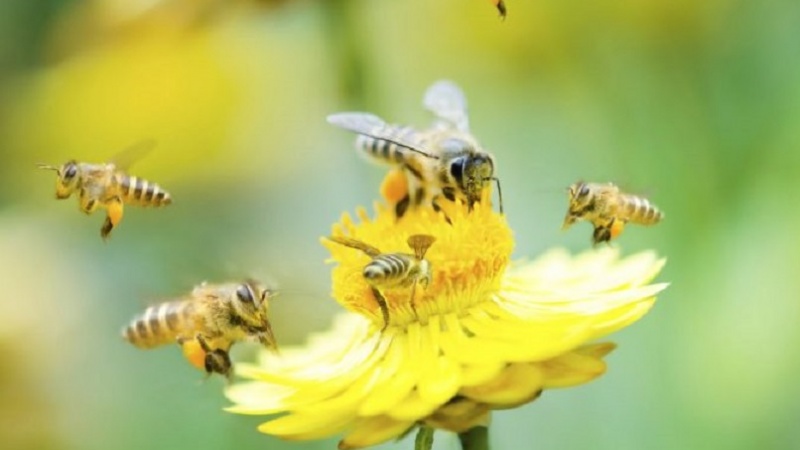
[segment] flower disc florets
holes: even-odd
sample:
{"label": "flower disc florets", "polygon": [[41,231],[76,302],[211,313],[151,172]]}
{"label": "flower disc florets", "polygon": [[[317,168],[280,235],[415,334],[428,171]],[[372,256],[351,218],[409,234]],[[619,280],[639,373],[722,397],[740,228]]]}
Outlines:
{"label": "flower disc florets", "polygon": [[[444,213],[436,213],[428,209],[413,209],[399,220],[384,205],[376,205],[377,216],[371,220],[364,209],[358,210],[358,222],[353,221],[347,213],[333,229],[333,236],[345,236],[369,244],[384,253],[398,253],[413,254],[407,243],[409,236],[424,234],[436,239],[424,256],[432,268],[432,279],[427,288],[382,289],[381,294],[385,297],[389,310],[390,325],[403,326],[415,321],[427,322],[432,315],[464,311],[468,307],[487,300],[500,289],[503,275],[508,264],[513,247],[513,235],[504,217],[494,212],[488,204],[478,203],[470,210],[462,205],[454,205]],[[332,255],[332,261],[338,263],[333,272],[333,297],[349,310],[365,315],[382,327],[383,318],[373,291],[362,271],[372,258],[361,251],[326,240],[322,240]]]}

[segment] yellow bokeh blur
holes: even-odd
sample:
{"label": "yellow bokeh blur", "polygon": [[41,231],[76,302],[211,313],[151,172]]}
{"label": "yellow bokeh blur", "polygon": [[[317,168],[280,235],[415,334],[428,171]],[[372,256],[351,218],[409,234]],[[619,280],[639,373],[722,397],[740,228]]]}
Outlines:
{"label": "yellow bokeh blur", "polygon": [[[293,344],[328,326],[339,305],[330,297],[330,274],[319,239],[342,214],[377,199],[385,169],[367,163],[353,150],[353,135],[325,123],[326,114],[350,110],[370,111],[392,122],[426,127],[431,119],[420,103],[423,90],[438,78],[454,79],[469,97],[471,131],[496,158],[509,225],[516,231],[518,257],[561,245],[577,252],[590,246],[591,227],[581,223],[561,233],[567,186],[578,180],[612,182],[650,199],[667,213],[664,222],[651,228],[629,226],[615,243],[624,255],[651,248],[670,260],[661,278],[672,283],[648,317],[617,337],[620,350],[609,357],[609,371],[600,381],[569,392],[549,392],[532,408],[495,415],[490,438],[495,449],[648,448],[800,448],[800,389],[792,381],[800,366],[797,354],[800,283],[794,275],[800,265],[800,210],[793,204],[794,180],[800,171],[800,106],[798,2],[505,0],[509,16],[503,21],[487,0],[125,0],[11,1],[0,2],[0,344],[4,356],[0,372],[0,442],[9,448],[119,449],[150,448],[332,448],[336,440],[292,445],[255,433],[256,420],[221,413],[223,380],[208,380],[182,360],[179,347],[142,352],[119,340],[119,328],[147,305],[183,294],[199,283],[253,277],[276,283],[282,292],[272,307],[277,340]],[[54,200],[54,172],[37,170],[35,163],[102,162],[143,139],[155,139],[159,145],[129,170],[169,191],[175,203],[161,210],[131,207],[107,244],[100,239],[101,214],[83,217],[75,199]],[[457,448],[456,438],[437,434],[437,446]],[[252,348],[242,345],[233,360],[251,358]],[[410,449],[408,439],[382,448]]]}

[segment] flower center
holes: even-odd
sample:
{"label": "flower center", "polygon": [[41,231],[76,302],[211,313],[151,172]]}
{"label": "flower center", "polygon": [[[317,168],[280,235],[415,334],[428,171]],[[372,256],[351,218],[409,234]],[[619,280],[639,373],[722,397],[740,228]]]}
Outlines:
{"label": "flower center", "polygon": [[[453,204],[446,208],[444,215],[425,208],[412,208],[398,221],[390,207],[376,206],[376,216],[370,219],[364,209],[358,211],[358,224],[345,214],[340,223],[334,225],[333,236],[340,238],[339,242],[323,241],[338,265],[333,271],[333,297],[347,309],[367,316],[381,329],[384,325],[384,313],[388,314],[388,326],[404,326],[413,322],[427,323],[429,316],[454,312],[461,313],[471,306],[487,300],[499,289],[501,279],[513,249],[513,237],[504,217],[495,212],[487,202],[475,204],[470,212],[465,205]],[[411,236],[429,236],[435,238],[421,260],[409,240]],[[344,245],[345,240],[351,244],[356,241],[372,249],[357,248],[358,244]],[[429,284],[424,281],[426,272],[430,274]]]}

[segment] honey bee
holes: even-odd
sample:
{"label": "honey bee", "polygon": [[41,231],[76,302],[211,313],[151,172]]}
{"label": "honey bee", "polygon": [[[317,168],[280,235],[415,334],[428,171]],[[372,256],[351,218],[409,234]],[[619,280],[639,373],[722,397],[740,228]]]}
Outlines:
{"label": "honey bee", "polygon": [[388,124],[378,116],[362,112],[346,112],[329,115],[327,119],[329,123],[359,134],[356,143],[357,150],[374,162],[402,168],[406,174],[408,189],[405,196],[395,204],[396,217],[401,218],[410,206],[417,206],[424,203],[431,205],[435,211],[440,211],[439,198],[443,197],[452,202],[459,198],[471,207],[480,199],[484,189],[494,181],[497,185],[500,210],[502,214],[502,194],[499,180],[495,175],[495,163],[493,155],[485,151],[469,130],[466,99],[461,89],[451,81],[438,81],[428,88],[423,99],[423,105],[436,116],[436,121],[428,130],[420,131],[408,126]]}
{"label": "honey bee", "polygon": [[278,349],[269,319],[269,302],[277,293],[261,286],[255,281],[249,280],[242,283],[210,284],[204,283],[194,288],[188,296],[152,306],[136,317],[122,331],[122,337],[138,348],[147,349],[177,342],[192,365],[205,370],[207,374],[216,373],[229,377],[232,369],[228,351],[234,343],[243,340],[256,340],[267,348]]}
{"label": "honey bee", "polygon": [[593,240],[594,245],[603,242],[608,242],[621,234],[626,223],[630,222],[643,225],[654,225],[663,219],[664,215],[658,208],[645,198],[621,192],[617,186],[611,183],[592,183],[578,182],[568,187],[569,205],[563,225],[564,230],[577,221],[586,220],[594,225]]}
{"label": "honey bee", "polygon": [[500,15],[501,19],[505,19],[507,14],[507,11],[506,6],[504,0],[490,0],[498,11]]}
{"label": "honey bee", "polygon": [[388,326],[390,317],[387,303],[381,291],[386,289],[403,288],[411,287],[410,302],[412,309],[416,315],[415,294],[417,284],[426,289],[432,278],[432,269],[430,263],[424,258],[427,251],[435,241],[435,237],[428,235],[411,235],[407,241],[408,246],[413,250],[415,254],[399,253],[383,253],[378,249],[354,238],[332,236],[327,239],[342,245],[362,251],[372,259],[363,269],[363,275],[366,281],[370,286],[383,315],[384,327]]}
{"label": "honey bee", "polygon": [[71,160],[60,166],[38,164],[38,168],[57,171],[56,190],[56,199],[66,199],[77,192],[80,211],[90,215],[99,207],[106,209],[106,217],[101,229],[101,237],[105,240],[109,238],[111,231],[121,222],[123,215],[123,204],[158,207],[172,204],[171,196],[158,185],[138,177],[127,175],[126,170],[131,164],[140,158],[154,146],[155,141],[147,140],[136,144],[120,153],[108,163],[85,163]]}

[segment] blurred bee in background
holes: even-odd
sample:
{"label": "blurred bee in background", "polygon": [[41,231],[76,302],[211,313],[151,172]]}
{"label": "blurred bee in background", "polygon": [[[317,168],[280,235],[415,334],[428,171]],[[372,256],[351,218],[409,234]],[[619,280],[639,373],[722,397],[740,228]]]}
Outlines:
{"label": "blurred bee in background", "polygon": [[269,319],[269,301],[277,295],[273,290],[263,287],[255,281],[249,280],[242,283],[210,284],[204,283],[194,288],[188,296],[149,307],[122,330],[122,337],[138,348],[149,349],[172,343],[178,343],[191,364],[209,374],[216,373],[230,377],[232,365],[229,356],[230,347],[236,342],[244,340],[256,340],[264,346],[277,350],[277,345]]}
{"label": "blurred bee in background", "polygon": [[437,240],[432,235],[411,235],[407,241],[408,246],[413,250],[415,254],[399,253],[383,253],[378,249],[358,240],[352,238],[332,236],[327,238],[337,244],[360,250],[372,259],[363,269],[363,276],[370,286],[383,315],[384,327],[388,326],[390,320],[387,302],[381,291],[386,289],[403,288],[411,287],[410,302],[412,309],[416,315],[415,294],[417,285],[421,284],[426,289],[432,278],[432,269],[430,264],[424,257],[429,248]]}
{"label": "blurred bee in background", "polygon": [[360,112],[348,112],[333,114],[327,117],[329,123],[359,134],[355,147],[370,160],[400,168],[405,172],[407,180],[407,192],[395,205],[396,217],[401,218],[410,207],[429,203],[435,211],[442,211],[438,202],[441,197],[453,202],[458,198],[471,207],[480,200],[484,189],[494,181],[497,185],[500,210],[502,214],[502,194],[499,180],[495,175],[495,163],[493,155],[485,151],[470,132],[466,99],[461,89],[451,81],[438,81],[428,88],[423,99],[424,107],[434,113],[437,119],[431,128],[422,131],[406,126],[388,124],[382,119],[372,114]]}
{"label": "blurred bee in background", "polygon": [[71,160],[60,166],[38,164],[38,168],[56,171],[57,175],[56,186],[56,199],[66,199],[77,192],[80,211],[90,215],[99,207],[106,209],[106,217],[101,229],[101,236],[104,240],[109,238],[111,231],[121,222],[123,215],[123,204],[158,207],[172,204],[171,196],[158,185],[138,177],[129,175],[125,172],[129,166],[142,157],[154,147],[155,141],[147,140],[138,143],[121,152],[109,162],[96,164],[79,162],[75,160]]}
{"label": "blurred bee in background", "polygon": [[617,186],[611,183],[592,183],[578,182],[573,184],[568,188],[569,206],[562,228],[566,229],[578,220],[587,220],[594,225],[593,240],[594,245],[603,242],[608,242],[621,234],[626,223],[630,222],[643,225],[654,225],[663,219],[664,215],[658,208],[645,198],[621,192]]}
{"label": "blurred bee in background", "polygon": [[498,11],[502,19],[506,19],[507,11],[506,6],[504,0],[490,0],[495,7]]}

